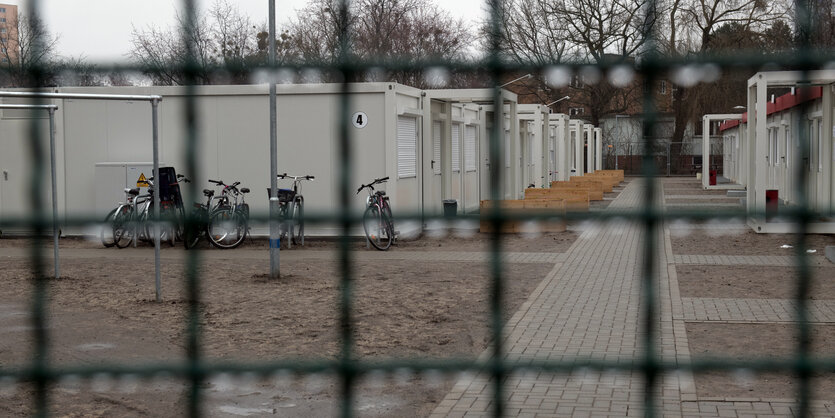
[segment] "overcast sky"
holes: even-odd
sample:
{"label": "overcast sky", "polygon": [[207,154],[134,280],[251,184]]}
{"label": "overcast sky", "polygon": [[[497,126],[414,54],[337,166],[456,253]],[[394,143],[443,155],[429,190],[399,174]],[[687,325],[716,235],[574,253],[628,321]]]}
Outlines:
{"label": "overcast sky", "polygon": [[[39,4],[48,28],[54,34],[59,36],[59,54],[66,57],[82,57],[93,63],[124,62],[130,45],[130,38],[132,27],[143,29],[152,24],[163,28],[172,25],[175,13],[182,5],[182,0],[40,0]],[[452,14],[472,22],[481,18],[484,0],[435,0],[442,7]],[[242,12],[250,16],[255,24],[267,21],[268,0],[232,0]],[[277,20],[279,27],[308,2],[308,0],[276,0]],[[1,3],[18,5],[21,11],[25,11],[28,0],[0,0]],[[211,5],[214,0],[195,0],[199,7]]]}

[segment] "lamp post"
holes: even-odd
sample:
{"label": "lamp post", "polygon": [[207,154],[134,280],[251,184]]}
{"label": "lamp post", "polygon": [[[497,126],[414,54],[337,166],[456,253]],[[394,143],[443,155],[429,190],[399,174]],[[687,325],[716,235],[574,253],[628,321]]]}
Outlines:
{"label": "lamp post", "polygon": [[528,74],[505,83],[497,87],[500,89],[506,86],[516,82],[524,79],[531,78],[532,76],[532,74],[528,73]]}
{"label": "lamp post", "polygon": [[550,107],[550,106],[559,102],[570,98],[571,97],[567,95],[563,97],[545,105],[546,107]]}

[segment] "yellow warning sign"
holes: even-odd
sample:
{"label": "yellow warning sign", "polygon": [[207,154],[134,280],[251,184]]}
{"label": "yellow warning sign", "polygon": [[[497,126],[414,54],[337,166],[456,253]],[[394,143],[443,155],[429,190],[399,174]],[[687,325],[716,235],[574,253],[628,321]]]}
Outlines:
{"label": "yellow warning sign", "polygon": [[146,182],[147,180],[143,173],[141,173],[137,181],[136,186],[139,187],[148,187],[148,185]]}

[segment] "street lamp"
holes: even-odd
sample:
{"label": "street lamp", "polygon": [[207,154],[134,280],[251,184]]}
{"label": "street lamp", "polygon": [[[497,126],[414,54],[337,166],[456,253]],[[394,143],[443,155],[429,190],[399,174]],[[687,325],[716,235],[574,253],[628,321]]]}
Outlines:
{"label": "street lamp", "polygon": [[563,97],[545,105],[547,107],[548,107],[559,102],[570,98],[571,97],[567,95]]}
{"label": "street lamp", "polygon": [[514,83],[523,79],[531,78],[532,76],[532,74],[528,73],[528,74],[510,81],[499,86],[498,87],[498,88],[502,88],[510,84]]}

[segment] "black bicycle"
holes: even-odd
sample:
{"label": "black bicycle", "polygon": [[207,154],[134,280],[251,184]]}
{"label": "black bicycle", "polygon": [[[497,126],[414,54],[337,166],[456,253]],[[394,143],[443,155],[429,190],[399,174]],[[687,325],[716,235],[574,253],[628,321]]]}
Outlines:
{"label": "black bicycle", "polygon": [[374,185],[385,183],[390,177],[386,177],[376,179],[369,184],[360,186],[357,191],[357,194],[364,189],[368,189],[369,194],[366,200],[366,209],[363,216],[363,225],[366,237],[371,244],[379,250],[386,250],[391,246],[395,239],[395,233],[393,219],[388,196],[386,196],[385,191],[379,191],[375,190]]}
{"label": "black bicycle", "polygon": [[204,189],[203,194],[207,199],[205,205],[198,202],[194,203],[194,207],[186,223],[183,240],[186,249],[194,248],[198,244],[200,239],[204,238],[208,239],[209,233],[210,212],[215,209],[217,205],[213,208],[212,203],[215,192],[210,189]]}

